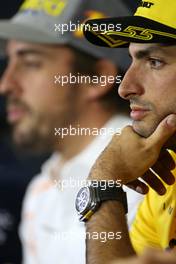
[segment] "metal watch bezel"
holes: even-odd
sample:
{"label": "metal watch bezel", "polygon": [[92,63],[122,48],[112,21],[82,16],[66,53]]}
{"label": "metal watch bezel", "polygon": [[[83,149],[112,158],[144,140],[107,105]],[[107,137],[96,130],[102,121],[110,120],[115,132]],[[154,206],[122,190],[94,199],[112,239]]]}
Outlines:
{"label": "metal watch bezel", "polygon": [[[79,215],[85,215],[88,211],[92,210],[93,211],[97,207],[99,203],[97,198],[96,191],[92,186],[84,186],[86,187],[82,187],[79,191],[76,197],[76,201],[75,206],[77,211]],[[87,189],[89,194],[89,196],[86,207],[85,207],[83,211],[82,209],[81,211],[78,209],[77,200],[79,196],[85,189]]]}

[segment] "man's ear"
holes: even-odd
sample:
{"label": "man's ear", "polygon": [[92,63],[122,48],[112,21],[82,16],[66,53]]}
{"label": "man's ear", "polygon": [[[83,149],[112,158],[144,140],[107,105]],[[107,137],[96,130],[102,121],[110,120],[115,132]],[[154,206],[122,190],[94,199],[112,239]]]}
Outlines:
{"label": "man's ear", "polygon": [[[116,83],[116,78],[118,74],[118,71],[117,66],[110,61],[106,59],[99,59],[94,66],[94,71],[95,73],[93,77],[92,76],[92,82],[89,87],[87,96],[89,100],[94,100],[102,97],[106,94],[112,89],[114,89],[115,81]],[[97,78],[94,77],[95,76],[97,76]],[[98,82],[97,84],[97,80],[98,78]]]}

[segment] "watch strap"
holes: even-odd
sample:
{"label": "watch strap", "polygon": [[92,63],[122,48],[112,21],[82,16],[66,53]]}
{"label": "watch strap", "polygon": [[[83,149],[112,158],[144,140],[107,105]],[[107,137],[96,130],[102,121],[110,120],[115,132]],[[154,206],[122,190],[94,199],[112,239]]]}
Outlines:
{"label": "watch strap", "polygon": [[129,213],[128,212],[128,206],[127,201],[126,192],[123,191],[122,187],[119,187],[119,185],[115,183],[114,182],[114,186],[110,187],[107,183],[106,188],[101,189],[103,188],[102,187],[101,183],[100,181],[97,187],[95,187],[91,186],[96,189],[96,191],[97,201],[100,202],[111,200],[115,200],[120,202],[123,206],[125,210],[125,214]]}

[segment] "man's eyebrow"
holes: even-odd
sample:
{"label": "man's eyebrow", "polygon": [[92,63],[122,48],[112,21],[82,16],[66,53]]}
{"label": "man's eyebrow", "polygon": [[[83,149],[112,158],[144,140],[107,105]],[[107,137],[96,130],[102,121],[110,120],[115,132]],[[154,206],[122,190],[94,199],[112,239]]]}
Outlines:
{"label": "man's eyebrow", "polygon": [[16,55],[20,57],[23,57],[29,55],[37,55],[41,56],[46,55],[46,52],[42,51],[44,50],[30,49],[19,49],[18,51],[17,49]]}
{"label": "man's eyebrow", "polygon": [[142,50],[137,51],[134,53],[134,57],[137,59],[142,59],[150,56],[152,54],[150,53],[157,52],[161,52],[162,54],[169,55],[169,52],[165,51],[167,50],[164,50],[162,46],[158,45],[154,46],[152,46],[144,49]]}

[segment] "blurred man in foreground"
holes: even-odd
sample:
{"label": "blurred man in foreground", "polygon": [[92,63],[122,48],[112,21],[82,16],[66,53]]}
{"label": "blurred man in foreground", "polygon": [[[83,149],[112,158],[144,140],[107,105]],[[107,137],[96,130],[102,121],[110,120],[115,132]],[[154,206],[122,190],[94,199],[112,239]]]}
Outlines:
{"label": "blurred man in foreground", "polygon": [[[6,52],[9,59],[8,65],[1,81],[0,92],[8,96],[7,110],[8,114],[8,121],[12,124],[14,141],[21,147],[38,151],[45,149],[49,149],[55,152],[48,162],[43,165],[41,174],[34,179],[28,189],[24,202],[20,232],[23,244],[24,256],[24,263],[58,263],[67,264],[71,262],[81,264],[85,262],[85,226],[78,222],[74,204],[75,193],[84,182],[93,163],[102,150],[108,143],[115,132],[129,122],[118,103],[116,87],[119,83],[118,76],[125,67],[126,60],[122,52],[96,48],[84,39],[81,29],[76,26],[88,18],[112,16],[119,10],[119,14],[128,14],[128,10],[121,1],[117,2],[112,0],[111,7],[107,6],[106,1],[82,1],[78,0],[70,1],[33,1],[28,0],[24,2],[18,14],[10,21],[0,22],[0,36],[8,41],[6,47]],[[133,208],[133,212],[128,219],[132,220],[139,197],[129,190],[129,206]],[[88,76],[85,82],[80,81],[80,76]],[[102,243],[106,242],[102,236]],[[114,4],[116,8],[114,13]],[[102,27],[100,30],[105,31]]]}

